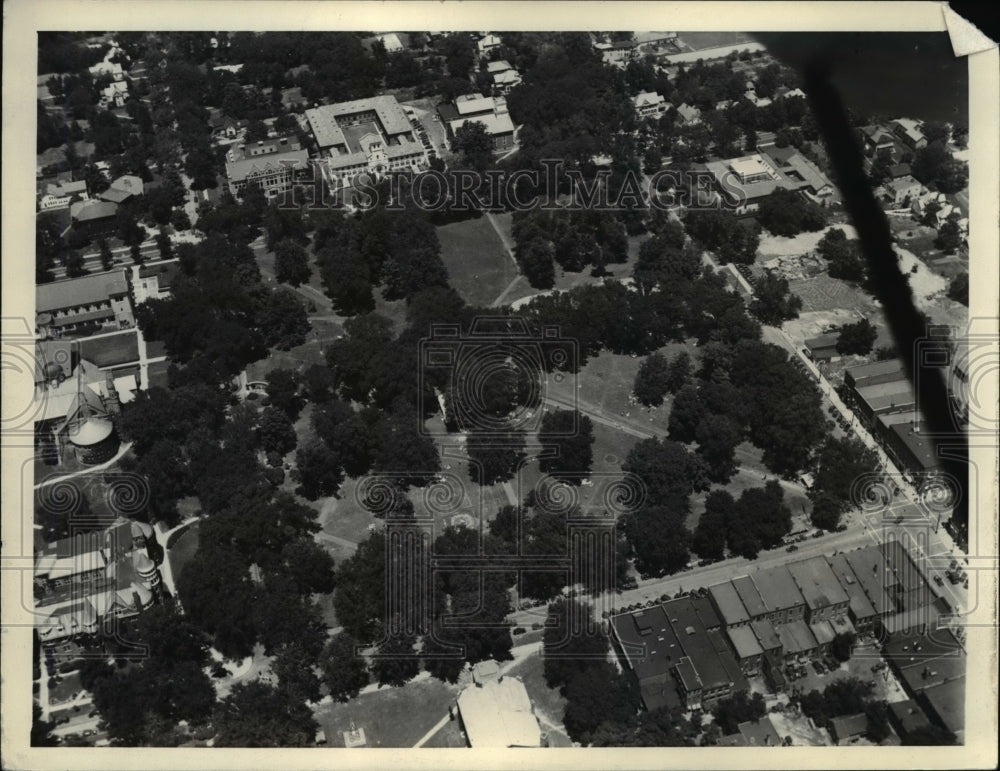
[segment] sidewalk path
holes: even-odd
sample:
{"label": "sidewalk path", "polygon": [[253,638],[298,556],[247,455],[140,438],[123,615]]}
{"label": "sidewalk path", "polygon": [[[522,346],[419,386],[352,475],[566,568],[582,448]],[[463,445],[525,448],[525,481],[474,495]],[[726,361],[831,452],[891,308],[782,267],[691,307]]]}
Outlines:
{"label": "sidewalk path", "polygon": [[120,446],[119,450],[114,457],[101,464],[67,474],[55,475],[49,477],[34,486],[36,490],[74,478],[90,474],[104,470],[112,466],[131,449],[131,442],[127,442]]}

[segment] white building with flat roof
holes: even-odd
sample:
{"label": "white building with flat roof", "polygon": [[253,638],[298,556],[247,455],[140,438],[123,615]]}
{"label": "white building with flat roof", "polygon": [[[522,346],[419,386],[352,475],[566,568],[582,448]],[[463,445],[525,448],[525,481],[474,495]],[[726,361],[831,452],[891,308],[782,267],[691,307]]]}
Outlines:
{"label": "white building with flat roof", "polygon": [[469,744],[474,748],[542,747],[542,738],[540,726],[523,683],[515,677],[506,676],[467,687],[458,698],[459,712]]}

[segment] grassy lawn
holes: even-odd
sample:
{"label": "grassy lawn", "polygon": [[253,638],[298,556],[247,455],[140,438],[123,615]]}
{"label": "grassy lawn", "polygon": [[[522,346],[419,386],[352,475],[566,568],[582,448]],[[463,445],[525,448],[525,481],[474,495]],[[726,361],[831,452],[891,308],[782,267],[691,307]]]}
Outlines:
{"label": "grassy lawn", "polygon": [[491,305],[517,275],[518,271],[489,220],[484,216],[446,225],[436,228],[441,245],[441,255],[449,273],[449,283],[469,305],[484,307]]}
{"label": "grassy lawn", "polygon": [[455,720],[451,720],[447,723],[422,746],[429,748],[464,748],[468,746],[464,735],[461,729],[457,715]]}
{"label": "grassy lawn", "polygon": [[199,539],[199,523],[195,522],[181,534],[169,550],[169,557],[173,574],[176,581],[180,576],[184,566],[192,559],[198,547]]}
{"label": "grassy lawn", "polygon": [[138,341],[136,332],[132,330],[123,333],[96,338],[89,338],[81,341],[81,356],[100,367],[108,367],[138,360]]}
{"label": "grassy lawn", "polygon": [[[69,700],[74,694],[84,690],[78,674],[71,674],[63,677],[62,682],[49,690],[50,703],[60,703]],[[56,701],[52,702],[53,698]]]}
{"label": "grassy lawn", "polygon": [[149,364],[148,368],[149,388],[158,387],[167,388],[169,383],[167,372],[171,362],[165,360],[158,362]]}
{"label": "grassy lawn", "polygon": [[365,731],[367,747],[410,748],[447,713],[449,705],[454,705],[460,688],[432,678],[408,684],[400,688],[384,688],[374,692],[360,695],[349,703],[325,705],[316,710],[315,716],[320,726],[326,733],[329,747],[345,747],[343,732],[350,730],[351,722]]}

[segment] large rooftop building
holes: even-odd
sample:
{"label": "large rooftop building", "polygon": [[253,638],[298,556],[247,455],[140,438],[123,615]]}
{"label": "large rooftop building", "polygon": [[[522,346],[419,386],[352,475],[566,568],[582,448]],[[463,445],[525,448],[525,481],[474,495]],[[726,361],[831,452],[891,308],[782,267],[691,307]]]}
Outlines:
{"label": "large rooftop building", "polygon": [[133,616],[152,605],[159,590],[160,580],[159,572],[148,551],[148,545],[156,539],[149,524],[119,518],[108,528],[53,542],[36,554],[34,576],[35,611],[42,619],[35,625],[44,646],[79,635],[97,634],[101,623],[109,619]]}
{"label": "large rooftop building", "polygon": [[74,331],[83,326],[111,326],[122,329],[134,326],[135,321],[130,302],[128,284],[123,269],[107,273],[95,274],[72,279],[41,284],[36,289],[36,322],[39,329],[59,333]]}
{"label": "large rooftop building", "polygon": [[515,127],[507,110],[506,100],[502,97],[486,97],[479,93],[472,93],[457,97],[453,104],[443,103],[438,106],[438,112],[447,132],[449,141],[453,141],[460,128],[471,122],[481,123],[492,140],[494,152],[503,152],[513,147]]}
{"label": "large rooftop building", "polygon": [[805,614],[806,602],[789,572],[788,567],[782,565],[755,572],[752,579],[757,590],[767,608],[767,618],[777,624],[803,618]]}
{"label": "large rooftop building", "polygon": [[330,187],[335,190],[350,185],[359,174],[370,174],[375,178],[391,171],[416,170],[426,169],[427,162],[423,145],[414,137],[412,125],[394,96],[378,96],[313,108],[306,111],[306,117],[320,152],[321,167]]}
{"label": "large rooftop building", "polygon": [[522,682],[515,677],[503,676],[466,687],[458,698],[458,708],[469,745],[476,748],[539,747],[542,743],[541,729],[532,709],[530,699]]}
{"label": "large rooftop building", "polygon": [[268,198],[273,198],[292,187],[296,174],[308,166],[308,152],[300,147],[295,138],[275,138],[246,144],[234,145],[226,154],[226,170],[230,192],[235,196],[241,196],[250,184],[259,186]]}
{"label": "large rooftop building", "polygon": [[818,167],[793,148],[778,148],[773,146],[761,149],[759,153],[727,160],[713,161],[706,164],[706,169],[712,174],[721,193],[731,203],[736,214],[740,215],[753,213],[759,208],[760,200],[770,195],[780,188],[797,192],[814,202],[823,203],[834,196],[836,190]]}
{"label": "large rooftop building", "polygon": [[826,559],[822,555],[791,563],[787,569],[805,600],[810,624],[828,620],[846,613],[849,605],[849,598]]}

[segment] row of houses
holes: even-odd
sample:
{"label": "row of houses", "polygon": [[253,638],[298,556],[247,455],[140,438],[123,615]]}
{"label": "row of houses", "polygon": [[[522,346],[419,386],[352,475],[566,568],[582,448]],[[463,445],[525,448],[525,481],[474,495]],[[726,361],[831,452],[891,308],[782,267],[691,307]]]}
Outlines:
{"label": "row of houses", "polygon": [[646,709],[682,705],[688,708],[707,708],[747,686],[747,677],[763,674],[773,691],[784,690],[783,665],[825,654],[837,634],[851,631],[864,634],[891,633],[900,622],[898,616],[916,612],[940,602],[901,544],[893,540],[883,544],[829,557],[819,556],[752,573],[709,587],[705,596],[681,598],[611,619],[613,637],[638,682]]}
{"label": "row of houses", "polygon": [[922,149],[927,146],[928,142],[922,131],[922,122],[908,118],[899,118],[886,125],[871,125],[862,127],[861,132],[865,151],[870,156],[874,156],[883,151],[890,151],[895,152],[897,141],[911,151]]}
{"label": "row of houses", "polygon": [[[38,204],[39,211],[45,211],[72,207],[76,204],[84,204],[91,201],[103,201],[117,205],[130,199],[144,194],[144,183],[140,177],[133,175],[123,175],[111,181],[109,188],[91,199],[85,180],[62,180],[46,185],[44,193],[39,197]],[[87,207],[77,206],[75,210],[78,213]]]}

